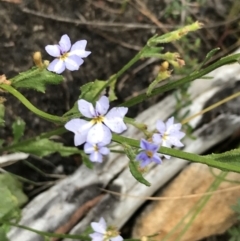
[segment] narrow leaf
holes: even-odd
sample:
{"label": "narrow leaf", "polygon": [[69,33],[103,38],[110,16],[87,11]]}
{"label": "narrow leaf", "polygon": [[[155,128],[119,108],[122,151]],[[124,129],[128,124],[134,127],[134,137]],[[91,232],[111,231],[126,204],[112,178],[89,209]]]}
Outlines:
{"label": "narrow leaf", "polygon": [[130,161],[129,164],[130,171],[134,178],[139,182],[147,186],[151,186],[151,184],[143,177],[142,173],[138,170],[138,166],[136,162],[132,161]]}
{"label": "narrow leaf", "polygon": [[208,53],[203,61],[199,67],[198,70],[202,68],[202,66],[204,66],[213,56],[214,55],[220,50],[219,46],[218,48],[215,48],[208,52]]}

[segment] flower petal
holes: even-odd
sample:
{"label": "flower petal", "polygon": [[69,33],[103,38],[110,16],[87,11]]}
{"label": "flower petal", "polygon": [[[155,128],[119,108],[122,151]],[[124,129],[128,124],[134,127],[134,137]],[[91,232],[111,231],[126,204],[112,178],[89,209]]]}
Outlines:
{"label": "flower petal", "polygon": [[162,161],[158,154],[154,154],[151,160],[156,163],[159,164],[163,163],[162,162]]}
{"label": "flower petal", "polygon": [[166,130],[166,126],[164,122],[160,120],[158,120],[156,126],[157,129],[162,136],[163,136]]}
{"label": "flower petal", "polygon": [[64,62],[60,59],[56,59],[54,60],[48,65],[47,69],[50,71],[54,72],[58,74],[60,74],[65,70],[65,66]]}
{"label": "flower petal", "polygon": [[110,143],[112,136],[111,132],[110,132],[109,128],[108,128],[101,123],[98,123],[94,125],[88,133],[87,140],[87,142],[94,144],[96,143],[103,142],[108,142]]}
{"label": "flower petal", "polygon": [[140,162],[140,165],[142,168],[148,165],[151,161],[150,159],[145,152],[143,152],[139,153],[136,157],[136,160]]}
{"label": "flower petal", "polygon": [[85,143],[84,147],[84,151],[86,154],[90,154],[94,152],[95,150],[94,146],[96,146],[90,143]]}
{"label": "flower petal", "polygon": [[106,227],[102,224],[104,223],[96,222],[92,222],[91,225],[92,229],[96,232],[100,233],[101,234],[105,234],[106,230]]}
{"label": "flower petal", "polygon": [[175,124],[174,124],[170,126],[169,126],[166,132],[170,134],[171,133],[175,132],[179,132],[180,128],[181,130],[182,125],[179,123]]}
{"label": "flower petal", "polygon": [[95,162],[103,163],[102,162],[102,156],[99,152],[95,151],[96,152],[91,153],[89,157],[90,161]]}
{"label": "flower petal", "polygon": [[96,233],[93,233],[89,235],[92,239],[92,241],[104,241],[104,237],[103,234],[98,233],[94,232]]}
{"label": "flower petal", "polygon": [[119,235],[113,238],[110,238],[111,241],[122,241],[124,239]]}
{"label": "flower petal", "polygon": [[91,52],[89,51],[85,51],[86,46],[87,42],[86,40],[80,40],[73,44],[71,50],[69,54],[72,55],[76,55],[80,57],[80,58],[84,58],[91,54]]}
{"label": "flower petal", "polygon": [[85,120],[79,119],[73,119],[71,120],[65,124],[65,127],[66,129],[75,133],[74,140],[74,145],[77,146],[81,145],[82,144],[86,141],[87,135],[89,131],[89,130],[92,126],[92,123]]}
{"label": "flower petal", "polygon": [[109,108],[109,100],[106,96],[102,96],[96,103],[96,111],[101,115],[105,115]]}
{"label": "flower petal", "polygon": [[107,229],[107,225],[105,220],[102,216],[99,221],[99,224],[101,224],[105,231]]}
{"label": "flower petal", "polygon": [[82,99],[81,99],[79,100],[78,101],[78,108],[81,114],[86,117],[91,118],[95,117],[95,113],[94,108],[92,104],[92,103],[89,102]]}
{"label": "flower petal", "polygon": [[169,136],[168,139],[169,142],[173,145],[177,147],[183,147],[184,145],[179,139],[174,137],[175,136]]}
{"label": "flower petal", "polygon": [[146,139],[141,139],[140,144],[141,149],[146,150],[148,150],[148,141],[144,140]]}
{"label": "flower petal", "polygon": [[78,70],[80,66],[81,65],[82,65],[84,61],[82,59],[75,55],[71,56],[69,56],[64,60],[65,62],[66,68],[70,70],[71,71]]}
{"label": "flower petal", "polygon": [[128,110],[128,108],[124,107],[114,107],[116,108],[112,108],[107,114],[104,119],[104,123],[114,132],[117,133],[121,133],[127,129],[127,127],[123,121],[123,118],[126,114]]}
{"label": "flower petal", "polygon": [[160,145],[162,142],[162,138],[160,134],[153,134],[152,139],[152,141],[156,144]]}
{"label": "flower petal", "polygon": [[167,129],[173,125],[174,123],[174,117],[169,118],[166,122],[166,129]]}
{"label": "flower petal", "polygon": [[61,55],[60,49],[59,45],[47,45],[45,48],[46,52],[50,55],[54,57],[60,57]]}
{"label": "flower petal", "polygon": [[110,151],[109,150],[107,147],[100,147],[99,149],[99,153],[101,153],[103,155],[108,155]]}
{"label": "flower petal", "polygon": [[66,34],[62,36],[59,43],[61,50],[62,53],[65,53],[69,51],[71,47],[71,42],[69,36]]}

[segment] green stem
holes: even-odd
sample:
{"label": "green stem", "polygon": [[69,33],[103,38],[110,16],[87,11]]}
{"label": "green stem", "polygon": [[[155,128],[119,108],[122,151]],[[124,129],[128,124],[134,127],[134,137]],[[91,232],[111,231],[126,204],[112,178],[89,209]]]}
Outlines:
{"label": "green stem", "polygon": [[140,59],[143,52],[148,48],[150,48],[147,45],[143,47],[129,62],[120,70],[115,74],[110,77],[103,86],[97,93],[95,96],[95,99],[99,99],[98,98],[102,91],[108,87],[118,78],[127,70]]}
{"label": "green stem", "polygon": [[54,233],[47,232],[41,231],[27,227],[28,226],[19,225],[14,223],[8,222],[4,222],[4,224],[16,227],[30,231],[38,234],[42,236],[54,237],[59,238],[68,238],[77,240],[81,239],[79,240],[85,240],[90,241],[91,239],[85,236],[81,235],[62,234]]}
{"label": "green stem", "polygon": [[[119,106],[129,107],[133,106],[149,98],[167,91],[175,89],[180,86],[190,82],[203,76],[221,66],[233,63],[238,62],[240,58],[240,54],[235,54],[223,58],[204,69],[192,74],[177,81],[169,83],[163,86],[157,88],[152,91],[151,94],[147,95],[146,93],[141,94],[131,99],[126,101]],[[203,79],[203,83],[204,85],[204,81]]]}
{"label": "green stem", "polygon": [[0,84],[0,88],[1,88],[7,91],[17,98],[21,103],[31,111],[40,117],[48,121],[55,123],[62,124],[63,122],[63,121],[62,117],[60,117],[53,115],[47,113],[40,110],[30,103],[21,93],[11,86],[9,85],[4,84]]}
{"label": "green stem", "polygon": [[[240,172],[240,166],[234,165],[234,166],[230,164],[229,163],[216,161],[208,157],[186,152],[176,149],[164,147],[161,147],[158,151],[162,154],[168,155],[179,158],[189,161],[194,162],[205,164],[209,166],[215,167],[221,169],[227,170],[229,171]],[[129,138],[113,134],[113,136],[112,140],[116,142],[121,144],[122,143],[127,144],[133,147],[139,148],[139,141]]]}

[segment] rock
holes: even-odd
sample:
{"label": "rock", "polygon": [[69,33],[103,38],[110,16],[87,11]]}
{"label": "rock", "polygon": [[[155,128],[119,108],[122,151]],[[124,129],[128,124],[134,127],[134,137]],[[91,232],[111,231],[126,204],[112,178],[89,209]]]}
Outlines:
{"label": "rock", "polygon": [[[216,193],[211,195],[211,196],[207,203],[196,217],[185,234],[179,239],[181,232],[186,226],[192,215],[197,214],[197,209],[196,205],[201,198],[201,195],[193,196],[196,194],[202,194],[206,193],[211,184],[216,180],[215,176],[210,172],[210,168],[205,165],[195,163],[190,165],[186,168],[163,190],[157,193],[157,197],[169,197],[169,199],[165,200],[154,201],[150,203],[136,220],[133,230],[133,238],[160,233],[153,240],[163,240],[164,237],[174,229],[179,222],[183,222],[173,235],[166,240],[171,241],[191,241],[198,240],[211,235],[222,234],[237,221],[236,213],[231,208],[232,205],[236,204],[238,197],[239,199],[238,185],[223,180]],[[234,173],[228,173],[225,178],[237,181],[240,181],[240,174]],[[212,169],[215,174],[222,172],[217,169]],[[185,216],[190,213],[192,209],[194,210],[191,215],[184,219]],[[219,190],[225,190],[222,192]]]}

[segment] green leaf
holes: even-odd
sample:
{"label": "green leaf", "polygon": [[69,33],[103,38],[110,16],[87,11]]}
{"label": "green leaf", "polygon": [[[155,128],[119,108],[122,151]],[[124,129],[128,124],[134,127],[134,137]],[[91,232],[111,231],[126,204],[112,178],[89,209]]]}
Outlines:
{"label": "green leaf", "polygon": [[18,206],[22,206],[23,205],[28,201],[28,197],[23,193],[22,188],[22,184],[15,178],[10,174],[8,173],[2,173],[4,174],[0,174],[0,185],[4,186],[4,187],[8,188],[8,189],[11,193],[11,194],[17,198]]}
{"label": "green leaf", "polygon": [[125,145],[124,148],[126,154],[130,160],[129,165],[130,171],[134,178],[139,182],[147,186],[151,186],[151,185],[143,176],[139,169],[138,163],[135,160],[136,155],[134,151],[131,146],[127,145]]}
{"label": "green leaf", "polygon": [[5,121],[4,120],[5,108],[3,104],[0,104],[0,126],[4,126]]}
{"label": "green leaf", "polygon": [[217,154],[213,154],[205,156],[219,162],[231,164],[233,167],[235,166],[239,168],[240,166],[240,149],[233,149],[233,150],[225,152],[226,153]]}
{"label": "green leaf", "polygon": [[13,195],[12,194],[9,189],[0,182],[0,191],[1,195],[0,202],[0,219],[9,220],[13,218],[18,218],[19,216],[20,210],[19,212],[18,202],[17,198]]}
{"label": "green leaf", "polygon": [[218,47],[216,48],[215,48],[210,51],[209,51],[204,60],[199,67],[198,70],[202,68],[202,66],[204,66],[212,57],[212,56],[216,54],[216,52],[217,52],[221,49]]}
{"label": "green leaf", "polygon": [[[98,97],[97,95],[102,88],[106,83],[106,81],[96,80],[94,82],[90,82],[82,86],[81,85],[80,91],[81,89],[81,94],[79,97],[79,99],[83,99],[89,102],[94,103],[94,100]],[[75,102],[74,106],[67,112],[63,115],[64,117],[68,116],[75,117],[80,117],[81,115],[80,111],[79,113],[77,102]]]}
{"label": "green leaf", "polygon": [[147,186],[151,186],[151,184],[144,178],[142,174],[138,169],[138,163],[134,161],[130,161],[129,165],[130,171],[134,178],[139,182]]}
{"label": "green leaf", "polygon": [[46,85],[50,84],[54,84],[55,85],[61,83],[63,80],[63,76],[54,73],[47,70],[46,68],[42,69],[37,67],[33,67],[33,68],[27,71],[21,73],[10,80],[12,82],[12,86],[16,88],[25,88],[32,89],[45,93]]}
{"label": "green leaf", "polygon": [[117,79],[115,79],[111,84],[110,82],[109,91],[109,100],[110,102],[116,100],[117,98],[116,93],[115,95],[115,91]]}
{"label": "green leaf", "polygon": [[12,126],[12,130],[14,139],[14,143],[18,142],[23,135],[24,134],[25,126],[26,125],[24,121],[22,119],[18,118],[13,124]]}
{"label": "green leaf", "polygon": [[91,82],[84,85],[80,88],[81,90],[81,94],[79,98],[79,99],[83,99],[85,100],[93,103],[96,98],[98,98],[97,94],[99,93],[99,92],[103,87],[106,83],[106,81],[98,80],[93,81],[95,82]]}
{"label": "green leaf", "polygon": [[25,144],[21,146],[22,145],[19,145],[10,150],[15,151],[19,151],[27,153],[36,155],[40,157],[46,156],[54,153],[57,152],[62,156],[67,156],[78,153],[81,154],[81,151],[77,149],[79,148],[73,147],[67,147],[62,145],[64,144],[52,141],[48,139],[40,139],[40,140],[29,142],[27,145]]}
{"label": "green leaf", "polygon": [[93,169],[93,164],[90,160],[88,156],[89,155],[86,155],[83,151],[81,154],[83,163],[90,169]]}
{"label": "green leaf", "polygon": [[1,226],[0,227],[0,240],[3,241],[9,241],[9,239],[8,239],[6,234],[7,234],[6,230]]}

